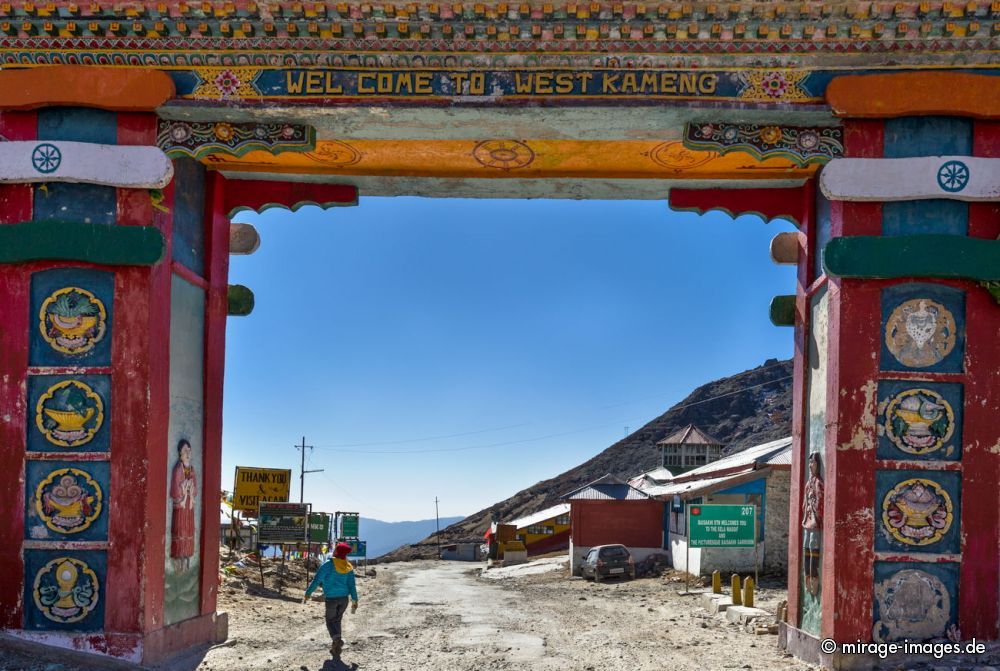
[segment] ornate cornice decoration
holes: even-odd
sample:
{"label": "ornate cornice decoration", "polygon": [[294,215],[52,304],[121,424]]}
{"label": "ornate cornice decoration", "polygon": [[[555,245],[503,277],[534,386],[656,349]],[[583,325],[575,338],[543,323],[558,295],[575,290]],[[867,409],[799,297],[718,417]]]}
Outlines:
{"label": "ornate cornice decoration", "polygon": [[310,151],[316,147],[316,132],[312,126],[282,123],[238,123],[170,120],[162,119],[158,123],[157,145],[171,158],[187,157],[197,159],[219,152],[240,156],[255,150],[261,150],[276,154],[286,151]]}
{"label": "ornate cornice decoration", "polygon": [[[693,149],[713,151],[723,154],[733,151],[747,152],[760,160],[775,157],[787,158],[801,165],[821,163],[843,156],[843,129],[838,127],[799,127],[753,124],[695,122],[686,124],[684,146]],[[787,84],[781,83],[783,89]]]}

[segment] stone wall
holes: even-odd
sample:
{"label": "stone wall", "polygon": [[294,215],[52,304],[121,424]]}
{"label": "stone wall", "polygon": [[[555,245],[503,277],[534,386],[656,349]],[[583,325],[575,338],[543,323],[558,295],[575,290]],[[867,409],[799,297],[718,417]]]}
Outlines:
{"label": "stone wall", "polygon": [[776,470],[767,478],[765,494],[766,506],[765,513],[764,571],[786,572],[788,567],[789,506],[790,496],[790,471]]}

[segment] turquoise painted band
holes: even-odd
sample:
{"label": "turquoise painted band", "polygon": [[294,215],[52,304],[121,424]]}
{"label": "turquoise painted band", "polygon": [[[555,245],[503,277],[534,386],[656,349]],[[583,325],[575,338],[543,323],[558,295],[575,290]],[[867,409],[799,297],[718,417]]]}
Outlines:
{"label": "turquoise painted band", "polygon": [[88,223],[52,221],[31,221],[7,225],[0,225],[0,263],[11,264],[35,261],[78,261],[104,265],[150,266],[162,260],[165,248],[163,236],[157,228],[150,226],[124,226]]}
{"label": "turquoise painted band", "polygon": [[823,252],[824,267],[828,275],[847,278],[891,279],[912,277],[917,278],[963,279],[985,282],[1000,280],[1000,241],[954,235],[914,235],[889,237],[859,236],[835,238],[828,243]]}

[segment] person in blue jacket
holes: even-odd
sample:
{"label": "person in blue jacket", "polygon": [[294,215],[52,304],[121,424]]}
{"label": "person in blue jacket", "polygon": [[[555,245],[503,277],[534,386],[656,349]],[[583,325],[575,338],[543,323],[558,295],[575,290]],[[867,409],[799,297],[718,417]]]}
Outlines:
{"label": "person in blue jacket", "polygon": [[352,547],[346,543],[341,542],[336,545],[332,558],[321,566],[305,592],[303,603],[308,600],[317,587],[321,587],[325,598],[325,617],[326,625],[332,640],[330,651],[334,657],[339,657],[343,647],[342,628],[342,620],[350,598],[352,615],[356,611],[358,604],[355,573],[352,564],[346,559]]}

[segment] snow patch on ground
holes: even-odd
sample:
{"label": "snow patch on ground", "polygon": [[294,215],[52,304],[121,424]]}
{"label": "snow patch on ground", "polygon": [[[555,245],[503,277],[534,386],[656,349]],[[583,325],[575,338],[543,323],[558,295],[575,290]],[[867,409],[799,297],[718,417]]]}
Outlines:
{"label": "snow patch on ground", "polygon": [[561,570],[569,564],[569,557],[558,557],[541,559],[522,564],[499,568],[483,569],[482,577],[495,580],[541,574]]}

